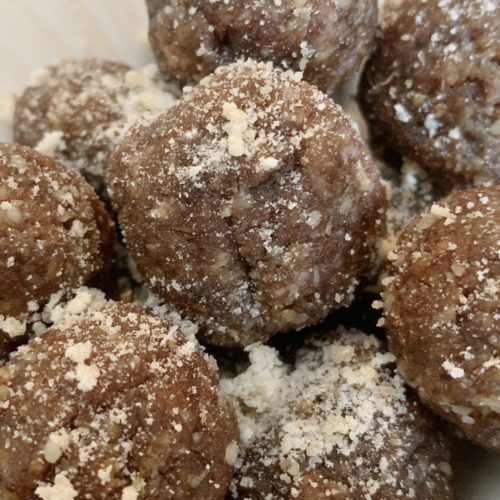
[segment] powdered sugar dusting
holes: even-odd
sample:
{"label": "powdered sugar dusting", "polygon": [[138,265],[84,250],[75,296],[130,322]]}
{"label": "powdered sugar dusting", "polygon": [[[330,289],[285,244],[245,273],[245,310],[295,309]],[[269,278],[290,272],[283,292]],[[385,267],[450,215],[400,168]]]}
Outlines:
{"label": "powdered sugar dusting", "polygon": [[[116,151],[108,168],[108,188],[130,250],[142,274],[152,288],[163,300],[200,325],[200,333],[216,344],[244,345],[254,340],[268,338],[272,333],[300,328],[318,321],[332,309],[349,303],[360,277],[372,271],[376,241],[384,229],[385,194],[376,169],[364,145],[339,107],[325,95],[303,81],[300,73],[278,71],[269,64],[247,60],[219,68],[196,87],[185,89],[181,101],[146,127],[135,129]],[[160,238],[170,244],[159,245]]]}
{"label": "powdered sugar dusting", "polygon": [[[360,333],[340,330],[339,336],[312,342],[300,351],[293,367],[282,362],[274,349],[258,344],[248,347],[250,366],[246,371],[232,379],[222,379],[221,388],[235,402],[242,436],[243,452],[238,471],[232,485],[233,498],[244,497],[246,491],[257,491],[264,496],[270,490],[281,494],[270,498],[286,498],[305,487],[316,468],[326,467],[333,476],[330,491],[326,485],[316,486],[327,498],[338,486],[353,498],[372,498],[375,492],[393,484],[395,477],[401,478],[403,464],[413,453],[406,445],[418,431],[409,422],[416,418],[415,409],[407,399],[404,383],[400,376],[391,372],[390,365],[396,360],[392,354],[385,352],[377,339]],[[345,460],[354,473],[356,465],[364,464],[363,472],[356,475],[356,486],[343,482],[341,472],[335,473],[337,464]],[[408,497],[413,498],[411,479],[396,483]],[[399,445],[390,452],[385,448],[396,432],[400,437]],[[371,451],[365,453],[371,458],[363,463],[363,451],[368,444]],[[261,482],[261,475],[269,474],[268,482]],[[411,467],[406,472],[410,478],[413,474]]]}

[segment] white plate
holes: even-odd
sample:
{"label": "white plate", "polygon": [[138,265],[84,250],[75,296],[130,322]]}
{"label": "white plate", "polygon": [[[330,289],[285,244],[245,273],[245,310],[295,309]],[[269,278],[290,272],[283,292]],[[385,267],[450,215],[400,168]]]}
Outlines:
{"label": "white plate", "polygon": [[[147,17],[144,0],[0,0],[0,140],[10,140],[11,134],[9,122],[12,104],[11,95],[22,91],[32,71],[63,58],[91,56],[103,57],[124,62],[139,68],[152,60],[147,41]],[[470,445],[464,445],[460,450],[460,461],[455,468],[457,500],[500,500],[500,455],[490,453]]]}

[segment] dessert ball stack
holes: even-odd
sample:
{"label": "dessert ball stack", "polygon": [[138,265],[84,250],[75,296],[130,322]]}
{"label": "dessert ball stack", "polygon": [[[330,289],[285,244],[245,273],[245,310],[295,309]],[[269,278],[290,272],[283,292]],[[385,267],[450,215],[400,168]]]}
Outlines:
{"label": "dessert ball stack", "polygon": [[[387,0],[376,40],[377,6],[375,1],[274,0],[270,1],[154,0],[145,2],[150,21],[150,43],[157,63],[138,71],[122,63],[92,59],[62,61],[40,72],[17,101],[14,120],[15,144],[0,144],[0,497],[10,500],[151,499],[318,499],[452,499],[450,429],[486,447],[500,450],[500,218],[498,102],[499,0]],[[366,145],[350,117],[330,98],[351,77],[362,72],[358,96],[372,134]],[[339,326],[360,313],[350,305],[368,289],[381,292],[379,323],[354,330]],[[128,277],[127,303],[111,300],[103,292],[116,277],[116,241],[120,242],[121,273]],[[210,351],[222,361],[222,381]]]}

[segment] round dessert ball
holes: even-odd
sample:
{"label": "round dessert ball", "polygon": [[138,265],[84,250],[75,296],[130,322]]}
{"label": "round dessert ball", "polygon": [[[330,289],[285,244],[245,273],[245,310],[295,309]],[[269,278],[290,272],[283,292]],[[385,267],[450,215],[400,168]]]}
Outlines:
{"label": "round dessert ball", "polygon": [[130,252],[140,272],[161,298],[201,326],[201,333],[207,342],[229,346],[239,346],[266,339],[275,333],[304,327],[319,322],[332,310],[350,304],[358,280],[374,270],[377,254],[376,245],[384,230],[386,195],[377,170],[364,145],[347,118],[331,99],[300,79],[300,75],[273,69],[270,64],[247,61],[222,67],[192,90],[188,89],[178,104],[147,127],[136,129],[115,151],[108,169],[108,187]]}
{"label": "round dessert ball", "polygon": [[95,59],[67,60],[38,72],[33,81],[16,103],[14,118],[14,137],[16,142],[32,147],[55,158],[71,168],[81,171],[98,192],[103,191],[103,172],[111,152],[129,128],[138,121],[153,113],[161,111],[171,106],[176,100],[165,84],[158,81],[156,66],[148,66],[138,73],[125,64]]}
{"label": "round dessert ball", "polygon": [[219,66],[244,58],[268,61],[279,67],[303,72],[305,79],[325,91],[332,90],[354,74],[371,50],[375,37],[378,13],[376,0],[360,0],[356,2],[311,0],[284,0],[280,1],[256,0],[234,0],[230,2],[199,0],[147,0],[150,21],[149,36],[151,47],[160,68],[168,78],[174,78],[183,83],[192,83],[211,73]]}
{"label": "round dessert ball", "polygon": [[387,352],[378,339],[355,330],[349,331],[341,329],[334,333],[308,341],[298,353],[293,364],[285,364],[273,348],[260,344],[249,347],[250,367],[235,378],[221,380],[222,389],[236,405],[242,440],[242,450],[230,488],[230,499],[272,499],[295,498],[310,500],[328,498],[385,500],[394,498],[451,499],[451,474],[449,445],[439,431],[435,421],[405,387],[403,379],[394,370],[394,356]]}
{"label": "round dessert ball", "polygon": [[470,0],[430,0],[426,1],[392,0],[385,5],[385,19],[377,50],[367,64],[362,80],[360,94],[363,107],[375,140],[382,139],[402,155],[418,162],[432,173],[436,182],[449,191],[452,186],[460,188],[483,184],[500,182],[500,96],[498,90],[500,79],[498,56],[500,49],[500,5],[498,1]]}
{"label": "round dessert ball", "polygon": [[79,174],[26,147],[12,144],[0,144],[0,357],[4,354],[9,343],[29,331],[30,315],[39,311],[54,293],[60,292],[64,295],[74,288],[90,282],[112,262],[115,237],[114,225],[94,191]]}
{"label": "round dessert ball", "polygon": [[408,226],[400,236],[391,257],[393,261],[383,298],[387,330],[391,349],[398,359],[398,367],[408,384],[417,389],[421,399],[443,417],[457,425],[466,436],[484,446],[500,450],[500,258],[500,185],[455,193],[446,199],[434,204]]}
{"label": "round dessert ball", "polygon": [[176,327],[129,305],[104,301],[103,296],[84,288],[61,312],[57,326],[19,349],[12,361],[0,369],[0,495],[2,499],[23,500],[31,499],[44,500],[84,498],[95,499],[172,499],[176,498],[223,499],[229,484],[238,437],[234,413],[225,398],[218,393],[216,362],[200,350],[197,342],[180,335]]}

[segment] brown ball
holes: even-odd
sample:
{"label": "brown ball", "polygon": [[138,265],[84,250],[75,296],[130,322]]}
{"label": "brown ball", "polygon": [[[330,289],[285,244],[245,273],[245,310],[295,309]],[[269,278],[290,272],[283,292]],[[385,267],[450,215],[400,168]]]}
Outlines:
{"label": "brown ball", "polygon": [[434,181],[449,192],[451,187],[471,187],[488,182],[500,183],[500,104],[498,55],[500,51],[500,5],[499,1],[469,0],[429,0],[424,2],[411,0],[393,0],[385,6],[385,20],[377,50],[367,64],[362,80],[360,97],[375,140],[382,140],[398,150],[400,154],[418,162],[434,176]]}
{"label": "brown ball", "polygon": [[417,390],[421,398],[443,417],[454,423],[470,438],[484,446],[500,450],[500,259],[500,185],[455,193],[446,199],[434,204],[407,227],[400,236],[392,256],[393,262],[389,283],[383,295],[386,321],[391,350],[398,357],[398,368],[409,384]]}
{"label": "brown ball", "polygon": [[269,64],[247,61],[219,68],[216,73],[185,94],[179,103],[149,126],[135,131],[114,153],[108,171],[109,190],[129,249],[140,271],[161,298],[191,319],[201,324],[203,337],[210,343],[239,346],[266,339],[275,333],[304,327],[319,322],[332,310],[350,304],[358,280],[374,270],[376,258],[376,243],[383,234],[386,195],[377,170],[364,145],[353,129],[349,120],[330,99],[294,74],[276,70]]}
{"label": "brown ball", "polygon": [[319,339],[314,337],[299,352],[293,365],[284,364],[274,349],[261,345],[250,346],[250,368],[234,379],[222,380],[222,388],[236,404],[241,428],[243,452],[230,488],[232,499],[271,499],[298,498],[302,500],[332,499],[364,499],[383,500],[395,498],[451,499],[451,484],[450,451],[433,418],[408,392],[401,377],[394,370],[394,358],[375,337],[343,329]]}
{"label": "brown ball", "polygon": [[36,82],[26,89],[16,104],[14,118],[14,137],[16,142],[35,148],[52,156],[66,165],[81,172],[99,193],[103,193],[103,173],[111,153],[126,131],[138,121],[153,113],[171,106],[176,100],[169,92],[169,88],[157,80],[155,67],[149,66],[140,71],[134,71],[127,65],[99,59],[66,60],[41,71]]}
{"label": "brown ball", "polygon": [[92,189],[77,172],[70,171],[50,158],[42,155],[26,147],[12,144],[0,144],[0,357],[5,353],[11,340],[28,332],[29,315],[41,309],[53,293],[60,292],[66,294],[73,288],[89,283],[110,264],[115,238],[114,226],[103,206]]}
{"label": "brown ball", "polygon": [[120,499],[194,498],[199,499],[224,499],[233,468],[225,460],[230,460],[238,438],[234,412],[218,391],[216,365],[212,358],[202,352],[196,342],[182,337],[174,327],[131,306],[106,301],[88,289],[81,291],[62,314],[56,327],[19,350],[11,362],[0,369],[0,493],[1,499],[18,500],[65,498]]}
{"label": "brown ball", "polygon": [[280,67],[304,72],[304,78],[326,92],[338,86],[354,74],[370,51],[374,41],[377,22],[377,2],[373,0],[360,0],[356,2],[311,0],[283,0],[279,1],[259,0],[234,0],[230,2],[199,0],[147,0],[150,20],[149,35],[151,47],[160,67],[168,78],[174,78],[184,83],[192,83],[211,73],[219,66],[247,57],[270,62]]}
{"label": "brown ball", "polygon": [[115,121],[121,117],[121,110],[117,104],[117,99],[126,74],[131,68],[124,64],[94,59],[83,60],[68,60],[48,68],[40,73],[34,85],[28,87],[16,103],[14,117],[14,138],[16,142],[35,148],[45,138],[55,144],[42,147],[54,150],[58,160],[82,172],[97,189],[101,187],[104,166],[109,152],[109,139],[102,133]]}

